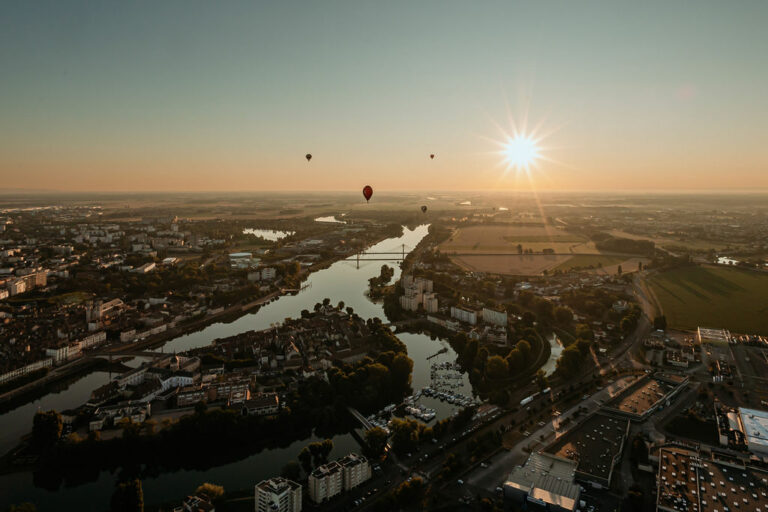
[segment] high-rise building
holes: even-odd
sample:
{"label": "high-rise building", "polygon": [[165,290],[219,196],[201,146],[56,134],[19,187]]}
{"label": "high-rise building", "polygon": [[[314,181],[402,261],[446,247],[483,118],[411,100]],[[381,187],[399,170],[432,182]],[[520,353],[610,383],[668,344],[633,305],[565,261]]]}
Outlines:
{"label": "high-rise building", "polygon": [[491,309],[487,308],[483,308],[482,315],[484,322],[503,327],[507,327],[507,313],[504,311],[498,311]]}
{"label": "high-rise building", "polygon": [[371,467],[366,457],[358,455],[354,453],[350,454],[338,460],[338,462],[342,468],[343,483],[343,487],[345,491],[349,490],[357,486],[370,479],[372,475]]}
{"label": "high-rise building", "polygon": [[343,482],[342,473],[342,467],[338,462],[334,461],[318,467],[313,470],[308,479],[308,490],[310,499],[315,503],[319,503],[332,498],[342,492],[342,486]]}
{"label": "high-rise building", "polygon": [[302,508],[302,486],[290,480],[280,477],[276,477],[261,482],[255,486],[255,512],[301,512]]}
{"label": "high-rise building", "polygon": [[473,325],[477,324],[477,311],[472,310],[468,310],[453,306],[451,308],[451,317],[463,322]]}

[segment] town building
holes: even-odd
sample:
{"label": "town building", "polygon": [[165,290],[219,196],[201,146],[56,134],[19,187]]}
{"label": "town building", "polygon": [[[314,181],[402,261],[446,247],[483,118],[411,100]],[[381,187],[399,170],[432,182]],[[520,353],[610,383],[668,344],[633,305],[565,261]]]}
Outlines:
{"label": "town building", "polygon": [[252,415],[265,416],[277,414],[279,412],[280,406],[279,398],[277,393],[272,392],[270,393],[260,393],[243,403],[242,410],[243,415]]}
{"label": "town building", "polygon": [[315,503],[321,503],[338,495],[343,491],[343,483],[342,466],[335,460],[314,469],[309,476],[308,481],[308,491],[310,499]]}
{"label": "town building", "polygon": [[552,512],[572,512],[577,509],[580,495],[580,486],[575,481],[576,462],[549,454],[533,452],[529,457],[525,464],[513,469],[503,486],[504,500],[522,508],[528,503],[538,505]]}
{"label": "town building", "polygon": [[302,508],[302,486],[290,480],[280,477],[276,477],[261,482],[255,486],[255,512],[301,512]]}
{"label": "town building", "polygon": [[743,432],[746,445],[750,452],[758,456],[764,457],[768,456],[768,411],[745,408],[739,408],[739,418],[742,432]]}
{"label": "town building", "polygon": [[474,310],[470,310],[461,308],[460,307],[452,306],[450,312],[451,310],[451,317],[465,323],[472,325],[477,325],[477,320],[478,312]]}
{"label": "town building", "polygon": [[733,457],[701,452],[677,446],[666,446],[659,449],[657,483],[657,510],[668,512],[719,510],[725,512],[743,510],[758,511],[768,508],[768,474],[762,469],[750,466],[748,461]]}
{"label": "town building", "polygon": [[508,319],[506,311],[498,311],[493,309],[487,308],[483,308],[482,313],[482,317],[484,322],[492,324],[498,326],[503,327],[507,327]]}
{"label": "town building", "polygon": [[350,453],[344,457],[316,468],[310,475],[308,482],[310,498],[316,503],[320,503],[333,497],[344,491],[348,491],[371,479],[372,473],[370,464],[366,457],[354,453]]}
{"label": "town building", "polygon": [[342,468],[343,483],[343,487],[345,491],[352,489],[363,483],[371,478],[372,474],[371,466],[366,457],[351,453],[346,456],[338,460]]}

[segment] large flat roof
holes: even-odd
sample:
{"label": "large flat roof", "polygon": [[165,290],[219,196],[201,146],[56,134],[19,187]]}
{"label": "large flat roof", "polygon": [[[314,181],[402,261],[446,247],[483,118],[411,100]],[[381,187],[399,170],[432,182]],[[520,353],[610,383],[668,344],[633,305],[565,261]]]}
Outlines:
{"label": "large flat roof", "polygon": [[763,450],[768,450],[768,411],[764,411],[753,409],[743,408],[739,408],[739,412],[749,447],[759,447]]}
{"label": "large flat roof", "polygon": [[526,493],[531,498],[540,502],[557,506],[566,510],[575,510],[581,489],[574,481],[574,475],[576,468],[575,462],[545,453],[532,453],[524,466],[518,466],[510,474],[505,485]]}
{"label": "large flat roof", "polygon": [[697,452],[675,447],[664,447],[660,450],[657,497],[657,509],[667,511],[712,512],[716,510],[723,512],[728,509],[732,512],[741,511],[760,511],[768,508],[768,474],[751,467],[740,465],[737,461],[715,460],[700,457]]}
{"label": "large flat roof", "polygon": [[586,420],[581,424],[562,436],[546,449],[548,453],[553,453],[559,457],[574,460],[577,464],[578,472],[605,480],[609,480],[613,466],[614,458],[620,452],[627,429],[629,419],[619,419],[598,413]]}

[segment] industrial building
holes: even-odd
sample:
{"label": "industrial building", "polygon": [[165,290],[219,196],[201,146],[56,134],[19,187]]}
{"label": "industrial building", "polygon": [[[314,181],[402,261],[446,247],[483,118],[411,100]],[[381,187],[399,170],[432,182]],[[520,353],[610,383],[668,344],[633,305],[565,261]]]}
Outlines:
{"label": "industrial building", "polygon": [[527,505],[537,505],[553,512],[574,512],[578,507],[580,492],[580,486],[574,482],[577,463],[573,461],[546,453],[532,453],[524,465],[516,467],[510,474],[503,486],[504,499],[519,507]]}

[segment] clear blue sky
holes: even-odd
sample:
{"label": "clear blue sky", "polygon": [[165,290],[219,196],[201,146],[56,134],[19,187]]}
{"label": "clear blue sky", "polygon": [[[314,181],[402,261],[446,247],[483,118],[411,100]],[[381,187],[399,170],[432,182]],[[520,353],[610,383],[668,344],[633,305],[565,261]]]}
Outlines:
{"label": "clear blue sky", "polygon": [[[0,186],[81,190],[172,190],[357,189],[360,182],[374,182],[382,189],[447,189],[510,188],[521,182],[503,168],[494,142],[510,129],[509,115],[520,125],[527,112],[530,127],[541,122],[545,160],[533,169],[531,179],[538,189],[768,188],[766,137],[768,130],[768,2],[607,2],[327,1],[130,2],[50,0],[0,2]],[[316,155],[310,165],[302,158],[307,151]]]}

